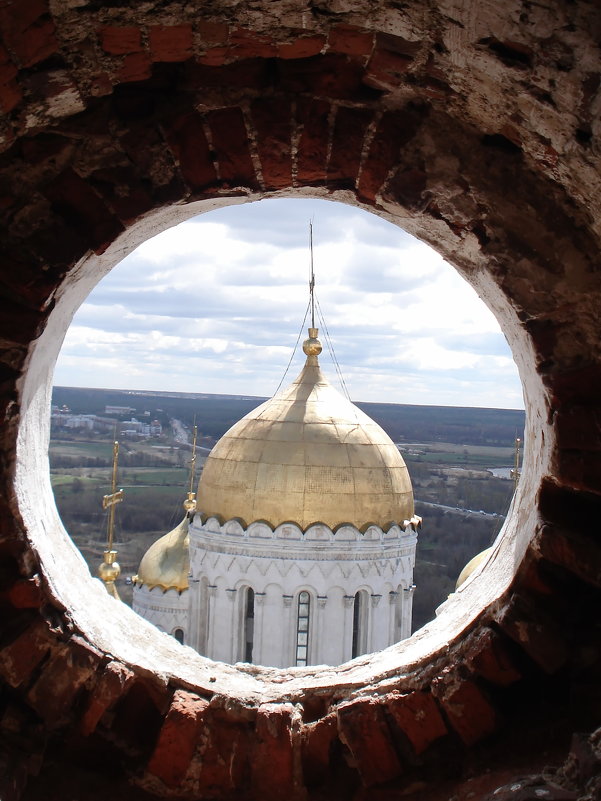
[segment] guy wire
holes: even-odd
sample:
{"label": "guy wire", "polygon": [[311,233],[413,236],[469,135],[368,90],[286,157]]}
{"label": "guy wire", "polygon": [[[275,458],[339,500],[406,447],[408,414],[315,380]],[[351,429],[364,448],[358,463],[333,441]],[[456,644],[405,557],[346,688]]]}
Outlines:
{"label": "guy wire", "polygon": [[309,300],[301,326],[299,332],[298,336],[289,360],[288,364],[276,389],[273,395],[276,395],[281,387],[286,376],[289,370],[296,352],[301,336],[303,332],[308,313],[311,306],[311,300]]}

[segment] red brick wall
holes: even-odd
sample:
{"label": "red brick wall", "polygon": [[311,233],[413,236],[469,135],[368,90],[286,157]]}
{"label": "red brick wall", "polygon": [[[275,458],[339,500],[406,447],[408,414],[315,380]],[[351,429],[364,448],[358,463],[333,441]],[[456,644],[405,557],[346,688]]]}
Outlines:
{"label": "red brick wall", "polygon": [[[154,11],[125,4],[53,4],[40,0],[19,0],[0,7],[0,212],[2,259],[0,265],[0,456],[2,467],[0,502],[0,793],[3,799],[148,798],[156,794],[192,798],[393,798],[469,797],[471,777],[493,768],[476,786],[480,798],[508,778],[507,770],[538,769],[576,726],[592,727],[601,709],[598,619],[601,557],[598,539],[601,483],[601,378],[599,338],[597,97],[601,67],[594,39],[600,20],[592,4],[580,1],[543,13],[526,5],[519,21],[492,2],[473,3],[469,13],[444,2],[398,8],[398,4],[316,3],[300,14],[266,2],[237,13],[230,4],[208,11],[171,1]],[[355,202],[388,216],[430,241],[505,314],[506,333],[514,345],[521,342],[534,449],[519,537],[531,543],[507,592],[425,662],[383,668],[374,660],[367,686],[344,669],[287,694],[284,675],[264,675],[265,694],[242,701],[215,691],[210,678],[199,683],[141,670],[98,645],[91,633],[78,630],[51,586],[52,565],[41,563],[26,531],[14,487],[16,443],[28,354],[46,327],[58,291],[82,256],[104,251],[147,214],[188,202],[240,196],[254,198],[303,188]]]}

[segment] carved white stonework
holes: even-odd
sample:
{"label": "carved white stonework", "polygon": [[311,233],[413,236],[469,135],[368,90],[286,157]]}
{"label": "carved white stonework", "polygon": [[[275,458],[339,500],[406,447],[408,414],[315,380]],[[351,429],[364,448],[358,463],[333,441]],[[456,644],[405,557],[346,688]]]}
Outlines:
{"label": "carved white stonework", "polygon": [[[222,661],[237,662],[246,659],[245,637],[252,631],[252,662],[279,667],[294,665],[299,622],[299,594],[306,591],[309,596],[309,621],[306,639],[309,664],[339,664],[351,658],[355,597],[363,598],[359,619],[363,652],[379,650],[410,635],[412,594],[401,590],[412,585],[417,535],[413,522],[405,529],[395,524],[385,531],[371,524],[364,533],[351,525],[344,525],[333,531],[323,524],[314,524],[304,532],[295,523],[287,522],[272,530],[265,522],[252,523],[246,527],[237,519],[224,522],[197,513],[189,528],[191,574],[188,629],[198,638],[198,649],[205,655]],[[247,618],[249,597],[253,598],[252,615]],[[389,603],[380,603],[381,597],[389,597]]]}
{"label": "carved white stonework", "polygon": [[190,589],[179,592],[176,588],[165,591],[160,587],[149,589],[147,585],[133,584],[133,610],[165,633],[172,635],[180,628],[184,634],[184,643],[188,642],[189,602]]}

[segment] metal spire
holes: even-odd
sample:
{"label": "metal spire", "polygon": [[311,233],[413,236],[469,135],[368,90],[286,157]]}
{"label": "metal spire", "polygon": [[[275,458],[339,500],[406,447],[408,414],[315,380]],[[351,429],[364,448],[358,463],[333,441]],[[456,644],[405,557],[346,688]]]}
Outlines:
{"label": "metal spire", "polygon": [[116,491],[117,481],[117,472],[119,448],[119,443],[115,440],[113,446],[113,463],[111,493],[102,497],[102,509],[109,509],[107,540],[107,546],[104,552],[104,559],[99,568],[99,575],[105,584],[108,593],[120,601],[115,582],[121,571],[120,566],[116,560],[117,552],[113,547],[115,511],[116,504],[122,502],[124,494],[123,489]]}
{"label": "metal spire", "polygon": [[184,508],[189,515],[196,510],[196,494],[193,489],[195,474],[196,453],[197,435],[197,425],[194,423],[193,434],[192,455],[190,465],[189,486],[186,500],[184,502]]}
{"label": "metal spire", "polygon": [[314,272],[313,249],[313,236],[312,221],[309,222],[310,244],[310,262],[311,274],[309,287],[310,289],[311,315],[311,328],[315,329],[315,308],[314,295],[315,279]]}
{"label": "metal spire", "polygon": [[313,237],[312,222],[309,222],[310,246],[310,264],[311,272],[309,285],[310,295],[311,319],[311,325],[308,330],[309,337],[303,342],[303,352],[309,357],[316,357],[322,352],[322,345],[318,338],[318,330],[315,326],[315,301],[314,292],[315,282],[313,256]]}

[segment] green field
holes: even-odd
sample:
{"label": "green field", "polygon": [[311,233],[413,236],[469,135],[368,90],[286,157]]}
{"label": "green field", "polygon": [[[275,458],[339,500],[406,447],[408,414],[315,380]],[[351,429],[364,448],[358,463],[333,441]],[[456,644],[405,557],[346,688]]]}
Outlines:
{"label": "green field", "polygon": [[56,455],[71,457],[99,458],[112,460],[113,446],[112,441],[85,440],[81,441],[61,440],[55,440],[53,439],[50,444],[49,452],[51,456]]}

